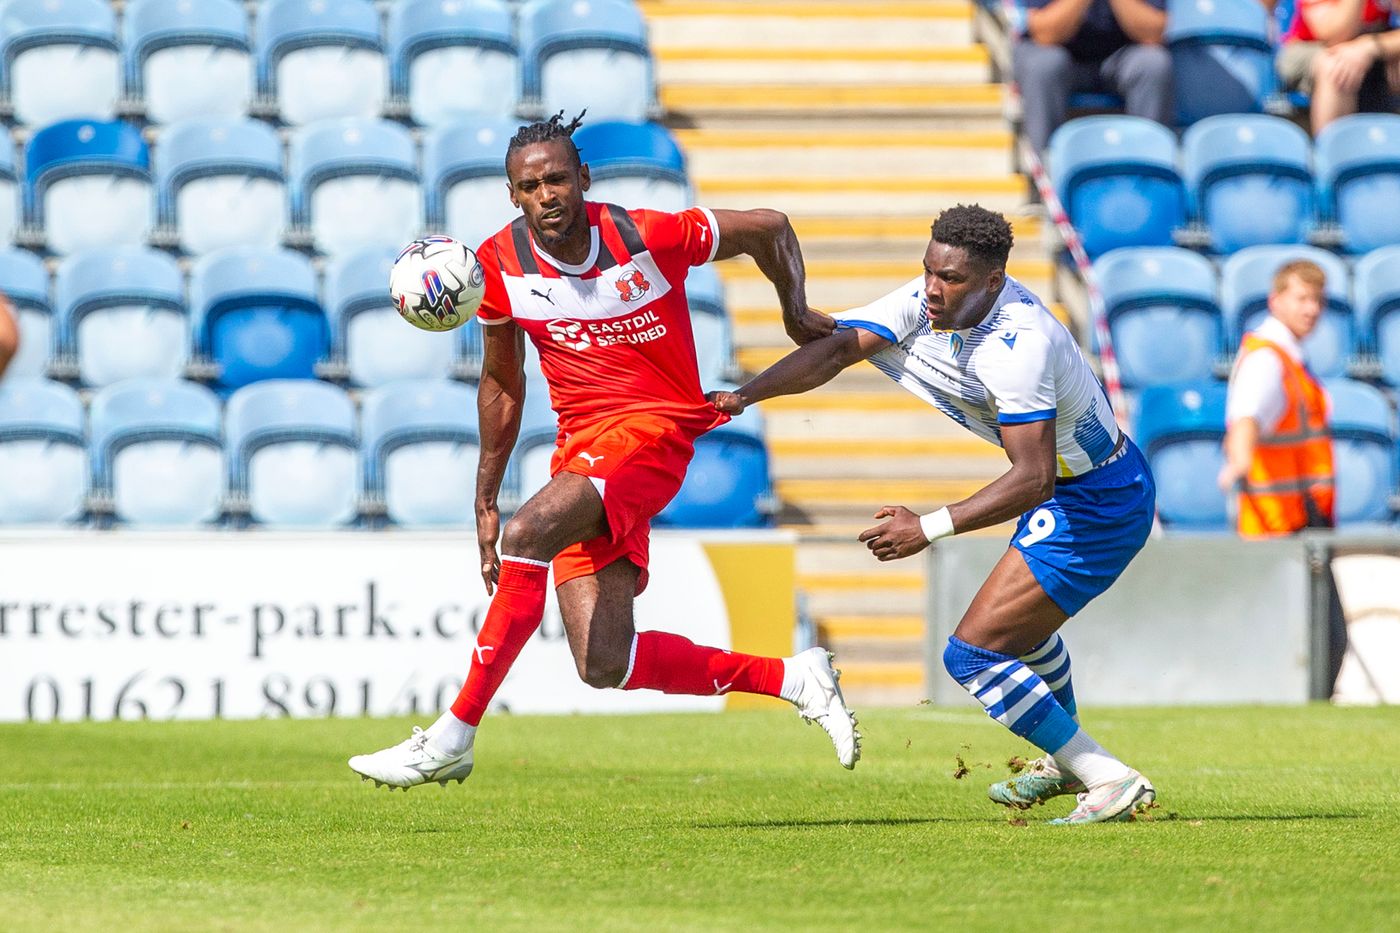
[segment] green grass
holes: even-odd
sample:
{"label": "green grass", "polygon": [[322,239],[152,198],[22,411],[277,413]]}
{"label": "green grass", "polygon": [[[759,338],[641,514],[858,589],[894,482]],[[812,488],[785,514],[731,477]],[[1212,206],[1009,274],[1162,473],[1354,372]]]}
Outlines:
{"label": "green grass", "polygon": [[[864,714],[865,757],[853,774],[840,769],[823,734],[787,713],[628,717],[499,717],[488,721],[478,746],[477,771],[465,784],[389,793],[354,779],[343,759],[402,739],[407,723],[366,720],[0,726],[0,927],[6,930],[185,929],[558,929],[945,928],[959,931],[1032,929],[1395,929],[1400,923],[1400,792],[1396,785],[1400,709],[1299,709],[1090,710],[1086,721],[1098,738],[1155,780],[1161,806],[1152,822],[1069,828],[1044,824],[1070,807],[1068,798],[1034,810],[1020,827],[983,797],[986,781],[1006,774],[1005,760],[1029,748],[975,712],[925,708]],[[966,780],[952,779],[957,754],[973,768]]]}

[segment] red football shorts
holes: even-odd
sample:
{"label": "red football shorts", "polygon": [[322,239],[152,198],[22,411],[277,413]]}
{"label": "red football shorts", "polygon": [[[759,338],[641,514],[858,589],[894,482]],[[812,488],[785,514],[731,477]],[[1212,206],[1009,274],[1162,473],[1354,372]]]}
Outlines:
{"label": "red football shorts", "polygon": [[700,433],[680,427],[673,420],[633,414],[600,421],[567,435],[551,460],[551,475],[567,472],[589,477],[601,494],[609,533],[568,547],[554,557],[553,566],[555,587],[578,577],[594,574],[620,558],[627,558],[640,569],[637,590],[639,595],[648,583],[649,539],[651,520],[677,495],[694,452],[694,439]]}

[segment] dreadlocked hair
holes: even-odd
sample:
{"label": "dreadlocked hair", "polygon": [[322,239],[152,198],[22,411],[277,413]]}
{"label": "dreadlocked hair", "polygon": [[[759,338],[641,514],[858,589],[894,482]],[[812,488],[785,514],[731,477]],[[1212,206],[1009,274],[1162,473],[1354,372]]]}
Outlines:
{"label": "dreadlocked hair", "polygon": [[1001,214],[983,208],[979,205],[965,205],[959,204],[940,213],[932,225],[931,232],[934,241],[945,245],[964,249],[970,258],[990,269],[1005,268],[1013,242],[1013,234],[1009,224]]}
{"label": "dreadlocked hair", "polygon": [[566,124],[564,120],[564,110],[560,111],[544,121],[536,122],[520,127],[509,143],[506,155],[507,161],[515,151],[529,145],[556,140],[563,140],[575,163],[576,167],[581,165],[581,159],[577,148],[571,138],[574,131],[581,126],[587,110],[586,108]]}

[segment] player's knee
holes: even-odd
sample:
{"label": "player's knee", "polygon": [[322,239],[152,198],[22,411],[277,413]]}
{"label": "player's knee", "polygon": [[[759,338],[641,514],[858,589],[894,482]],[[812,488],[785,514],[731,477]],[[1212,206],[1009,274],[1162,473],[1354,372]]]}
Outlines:
{"label": "player's knee", "polygon": [[538,559],[548,559],[548,557],[541,558],[536,556],[537,545],[544,537],[548,530],[543,521],[531,514],[518,513],[505,523],[501,539],[501,553],[510,555]]}
{"label": "player's knee", "polygon": [[943,662],[946,672],[959,684],[966,684],[983,671],[1005,657],[967,643],[955,636],[950,636],[943,653]]}
{"label": "player's knee", "polygon": [[576,662],[581,679],[591,687],[598,689],[609,689],[619,687],[627,673],[627,658],[614,656],[603,652],[589,652]]}

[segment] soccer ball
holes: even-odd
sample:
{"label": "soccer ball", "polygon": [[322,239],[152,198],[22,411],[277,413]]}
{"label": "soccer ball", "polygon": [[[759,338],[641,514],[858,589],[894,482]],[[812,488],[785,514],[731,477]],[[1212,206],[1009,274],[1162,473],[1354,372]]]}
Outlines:
{"label": "soccer ball", "polygon": [[399,253],[391,270],[389,286],[391,296],[400,315],[415,327],[430,331],[449,331],[461,326],[474,316],[482,301],[484,293],[484,273],[473,250],[447,236],[431,236],[411,242]]}

